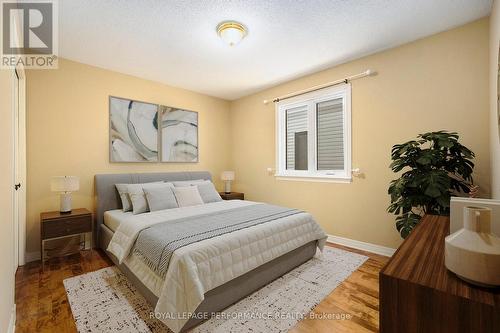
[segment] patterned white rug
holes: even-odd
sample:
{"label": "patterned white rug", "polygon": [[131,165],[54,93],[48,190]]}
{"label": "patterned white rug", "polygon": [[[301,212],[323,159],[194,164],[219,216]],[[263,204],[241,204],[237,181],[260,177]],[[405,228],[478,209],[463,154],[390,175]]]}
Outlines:
{"label": "patterned white rug", "polygon": [[[318,254],[312,259],[228,308],[218,318],[214,317],[191,331],[199,333],[254,332],[286,332],[305,316],[368,258],[364,256],[334,248],[326,247],[323,254]],[[151,318],[152,309],[145,300],[128,281],[124,275],[115,267],[109,267],[100,270],[64,280],[66,291],[78,331],[91,333],[104,332],[135,332],[148,333],[171,332],[168,328],[158,320]]]}

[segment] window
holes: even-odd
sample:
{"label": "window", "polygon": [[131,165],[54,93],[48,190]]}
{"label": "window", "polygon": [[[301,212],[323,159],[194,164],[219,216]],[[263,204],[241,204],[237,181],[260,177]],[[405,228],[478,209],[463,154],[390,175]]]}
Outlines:
{"label": "window", "polygon": [[351,181],[351,175],[351,87],[349,83],[343,85],[327,88],[285,100],[277,104],[277,176],[298,179],[308,178],[314,180]]}

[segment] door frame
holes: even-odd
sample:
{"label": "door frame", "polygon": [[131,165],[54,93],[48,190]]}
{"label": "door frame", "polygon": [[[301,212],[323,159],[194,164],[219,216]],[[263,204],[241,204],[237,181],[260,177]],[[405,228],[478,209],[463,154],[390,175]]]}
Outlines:
{"label": "door frame", "polygon": [[15,269],[25,264],[26,234],[26,78],[24,68],[18,67],[13,71],[14,89],[14,118],[14,185],[19,184],[22,186],[13,190],[14,202],[14,260]]}

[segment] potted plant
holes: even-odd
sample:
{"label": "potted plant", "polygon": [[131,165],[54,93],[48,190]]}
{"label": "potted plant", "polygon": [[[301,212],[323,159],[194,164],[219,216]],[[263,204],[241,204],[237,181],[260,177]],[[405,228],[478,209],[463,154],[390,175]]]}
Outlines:
{"label": "potted plant", "polygon": [[474,196],[478,188],[474,186],[472,176],[474,165],[473,161],[474,153],[458,142],[459,137],[457,133],[444,131],[438,131],[418,135],[417,139],[393,146],[391,154],[392,162],[390,166],[395,173],[403,172],[399,178],[391,181],[388,191],[391,197],[391,203],[387,211],[396,215],[396,228],[405,239],[425,214],[450,215],[450,196],[464,193]]}

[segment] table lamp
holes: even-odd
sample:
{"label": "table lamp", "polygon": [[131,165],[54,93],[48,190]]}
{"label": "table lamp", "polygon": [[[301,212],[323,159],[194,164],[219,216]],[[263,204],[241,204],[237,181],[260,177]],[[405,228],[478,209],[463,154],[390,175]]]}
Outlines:
{"label": "table lamp", "polygon": [[56,176],[51,178],[51,191],[56,192],[60,192],[60,213],[70,213],[72,209],[71,204],[71,192],[78,191],[79,189],[79,178],[75,176]]}
{"label": "table lamp", "polygon": [[232,182],[235,178],[235,172],[233,171],[223,171],[221,174],[221,180],[225,181],[225,193],[229,194],[230,192],[231,194],[231,180]]}

